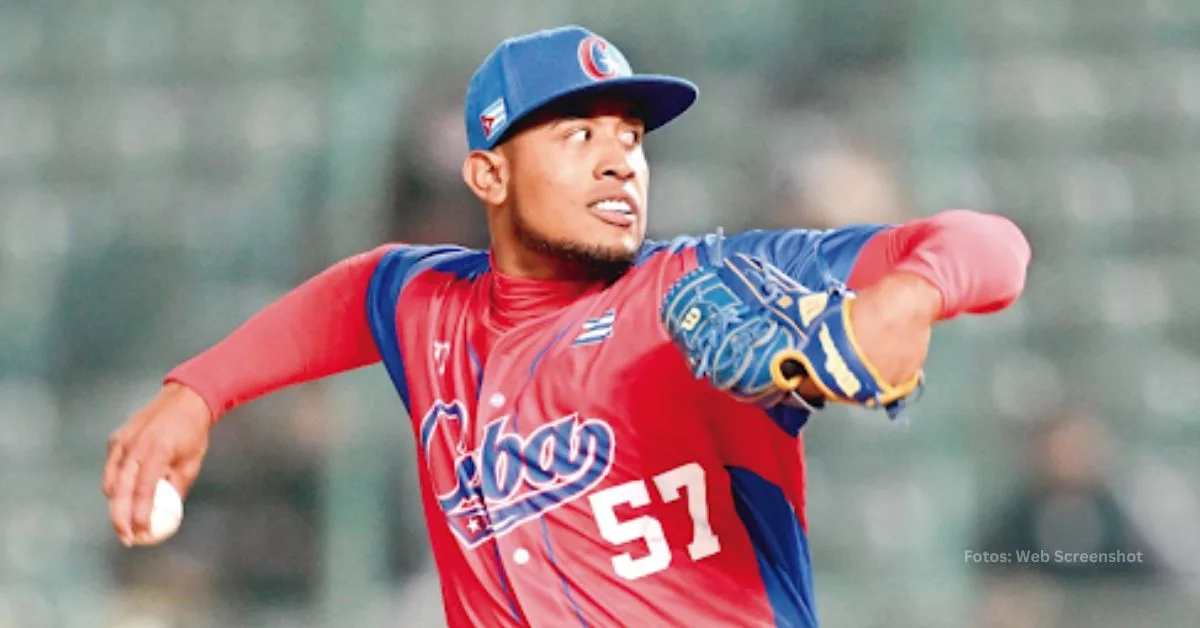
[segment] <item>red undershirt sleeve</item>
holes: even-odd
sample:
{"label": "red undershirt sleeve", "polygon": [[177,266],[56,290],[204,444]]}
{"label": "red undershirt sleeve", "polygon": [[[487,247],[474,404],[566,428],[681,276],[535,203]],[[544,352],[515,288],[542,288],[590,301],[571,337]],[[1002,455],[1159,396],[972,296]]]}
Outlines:
{"label": "red undershirt sleeve", "polygon": [[1028,241],[1017,226],[1004,217],[967,210],[949,210],[881,231],[867,241],[854,264],[848,282],[850,289],[861,289],[869,286],[891,272],[906,272],[925,278],[942,293],[943,307],[939,320],[946,320],[964,313],[981,314],[996,312],[1012,304],[1023,292],[1031,251]]}
{"label": "red undershirt sleeve", "polygon": [[212,412],[214,422],[233,407],[283,388],[375,363],[380,357],[370,330],[366,307],[367,290],[376,267],[382,257],[398,245],[386,245],[338,262],[261,310],[219,343],[171,370],[163,381],[180,383],[200,394]]}

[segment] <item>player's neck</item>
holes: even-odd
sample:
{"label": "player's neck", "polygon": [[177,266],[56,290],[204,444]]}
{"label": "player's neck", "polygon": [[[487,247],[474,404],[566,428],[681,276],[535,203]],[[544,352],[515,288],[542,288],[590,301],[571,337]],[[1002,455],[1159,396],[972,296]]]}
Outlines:
{"label": "player's neck", "polygon": [[488,325],[501,332],[509,330],[527,321],[564,308],[583,295],[604,288],[602,282],[575,277],[561,271],[561,265],[531,263],[524,258],[505,257],[500,249],[493,248],[491,252],[492,278],[489,287],[490,307],[487,314]]}

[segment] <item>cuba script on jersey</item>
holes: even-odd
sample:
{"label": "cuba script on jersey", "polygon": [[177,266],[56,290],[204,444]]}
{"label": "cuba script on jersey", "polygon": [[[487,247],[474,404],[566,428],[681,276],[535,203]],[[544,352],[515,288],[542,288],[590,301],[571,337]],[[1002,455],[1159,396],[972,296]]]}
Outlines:
{"label": "cuba script on jersey", "polygon": [[[483,439],[477,449],[468,450],[464,437],[471,421],[464,403],[456,400],[448,404],[438,400],[420,420],[421,445],[430,464],[438,503],[457,537],[470,549],[484,541],[503,534],[543,513],[580,497],[600,483],[611,469],[616,443],[614,431],[608,423],[599,419],[583,419],[575,413],[541,425],[524,437],[512,430],[512,416],[505,415],[482,426]],[[455,444],[452,450],[456,455],[449,476],[442,476],[435,471],[445,467],[434,462],[445,453],[431,447],[440,427]]]}

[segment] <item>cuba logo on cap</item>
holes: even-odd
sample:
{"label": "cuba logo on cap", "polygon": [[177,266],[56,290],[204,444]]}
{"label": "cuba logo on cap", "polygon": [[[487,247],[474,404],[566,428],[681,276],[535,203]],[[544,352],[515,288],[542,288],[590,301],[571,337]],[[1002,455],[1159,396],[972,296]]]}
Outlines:
{"label": "cuba logo on cap", "polygon": [[617,49],[600,36],[592,35],[583,39],[580,43],[578,51],[578,59],[583,72],[590,78],[597,81],[632,74],[626,62]]}

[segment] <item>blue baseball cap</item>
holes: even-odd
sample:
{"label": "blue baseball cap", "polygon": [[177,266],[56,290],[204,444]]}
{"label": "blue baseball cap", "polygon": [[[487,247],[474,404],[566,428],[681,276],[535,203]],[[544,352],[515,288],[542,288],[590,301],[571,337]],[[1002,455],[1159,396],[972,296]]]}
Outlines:
{"label": "blue baseball cap", "polygon": [[601,94],[627,100],[635,104],[647,131],[661,127],[679,116],[694,103],[698,95],[698,87],[685,79],[663,75],[634,74],[627,60],[616,47],[603,38],[582,27],[574,25],[544,30],[505,40],[487,57],[471,78],[465,100],[465,118],[469,150],[489,150],[501,142],[518,121],[540,108],[564,98],[589,94]]}

